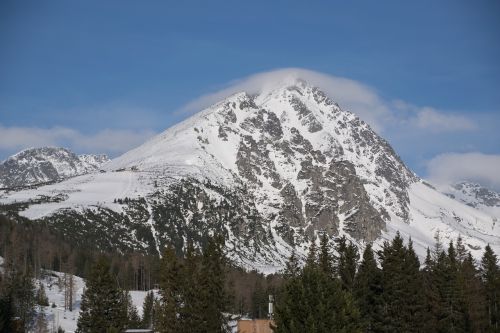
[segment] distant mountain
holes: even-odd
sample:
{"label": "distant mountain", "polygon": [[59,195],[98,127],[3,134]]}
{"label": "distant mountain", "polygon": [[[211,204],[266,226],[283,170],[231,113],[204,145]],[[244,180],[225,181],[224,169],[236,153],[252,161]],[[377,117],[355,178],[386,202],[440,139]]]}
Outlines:
{"label": "distant mountain", "polygon": [[444,191],[448,195],[453,198],[458,200],[472,207],[476,208],[481,206],[490,207],[500,207],[500,193],[494,191],[472,182],[463,181],[452,185]]}
{"label": "distant mountain", "polygon": [[423,257],[427,247],[433,247],[435,233],[439,230],[445,244],[461,235],[475,256],[479,256],[487,242],[500,251],[500,227],[496,222],[496,215],[476,209],[442,194],[416,176],[402,161],[390,145],[354,114],[342,109],[319,89],[300,79],[293,79],[266,87],[260,94],[237,93],[179,123],[140,146],[103,165],[104,172],[92,173],[40,188],[0,194],[0,202],[12,209],[16,207],[22,216],[49,223],[77,242],[91,240],[96,247],[157,253],[167,244],[174,244],[180,252],[189,240],[202,245],[209,234],[224,233],[229,256],[240,265],[266,271],[280,268],[293,249],[301,255],[305,254],[311,241],[324,232],[332,238],[343,234],[362,247],[369,242],[374,242],[376,248],[399,231],[404,238],[412,238],[417,253]]}
{"label": "distant mountain", "polygon": [[96,170],[105,162],[109,160],[106,155],[77,155],[65,148],[49,147],[44,147],[40,148],[32,148],[24,150],[8,158],[0,164],[0,187],[6,188],[19,187],[36,184],[50,182],[88,173]]}

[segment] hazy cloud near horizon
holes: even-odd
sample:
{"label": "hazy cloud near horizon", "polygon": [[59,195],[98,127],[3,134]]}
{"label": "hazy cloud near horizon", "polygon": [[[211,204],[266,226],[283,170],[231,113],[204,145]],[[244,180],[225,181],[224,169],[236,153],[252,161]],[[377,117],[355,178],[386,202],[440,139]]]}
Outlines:
{"label": "hazy cloud near horizon", "polygon": [[104,153],[112,155],[121,153],[141,144],[154,135],[155,132],[148,130],[108,129],[101,130],[95,133],[83,133],[74,129],[63,127],[42,128],[32,127],[5,127],[0,124],[0,150],[11,151],[18,151],[26,148],[48,146],[67,147],[78,153]]}
{"label": "hazy cloud near horizon", "polygon": [[447,153],[436,156],[427,163],[428,179],[432,182],[438,185],[444,185],[464,180],[476,182],[482,185],[495,190],[500,191],[500,155],[489,154],[485,154],[477,152],[469,153]]}

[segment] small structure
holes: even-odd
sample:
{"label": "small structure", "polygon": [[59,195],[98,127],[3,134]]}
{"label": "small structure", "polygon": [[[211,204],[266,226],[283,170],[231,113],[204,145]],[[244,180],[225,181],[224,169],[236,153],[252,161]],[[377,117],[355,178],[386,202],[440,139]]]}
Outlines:
{"label": "small structure", "polygon": [[274,296],[269,294],[269,300],[268,315],[269,319],[263,319],[243,320],[239,320],[237,324],[237,333],[273,333],[271,326],[273,324],[274,310]]}
{"label": "small structure", "polygon": [[273,333],[273,330],[271,328],[272,321],[268,319],[256,319],[252,320],[240,320],[238,321],[237,330],[238,333]]}
{"label": "small structure", "polygon": [[124,333],[153,333],[155,332],[151,329],[127,329],[122,332]]}

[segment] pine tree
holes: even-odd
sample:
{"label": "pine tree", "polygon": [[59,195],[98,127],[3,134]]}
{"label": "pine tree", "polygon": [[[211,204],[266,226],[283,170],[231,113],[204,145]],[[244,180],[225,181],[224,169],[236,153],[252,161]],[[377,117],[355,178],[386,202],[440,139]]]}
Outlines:
{"label": "pine tree", "polygon": [[153,315],[155,297],[153,291],[149,291],[151,292],[148,292],[144,300],[143,305],[143,314],[142,318],[141,323],[142,328],[152,328],[154,320]]}
{"label": "pine tree", "polygon": [[45,289],[43,284],[40,283],[40,285],[36,293],[36,303],[41,306],[49,306],[48,298],[46,295]]}
{"label": "pine tree", "polygon": [[382,307],[382,277],[381,272],[377,265],[372,248],[372,244],[368,244],[363,253],[363,258],[355,278],[354,289],[355,298],[359,307],[363,328],[365,332],[380,332],[382,319],[381,315]]}
{"label": "pine tree", "polygon": [[20,324],[23,331],[28,331],[32,328],[36,314],[35,309],[36,299],[34,282],[29,268],[25,273],[21,274],[16,272],[12,281],[11,287],[14,315],[19,318]]}
{"label": "pine tree", "polygon": [[413,243],[410,237],[410,239],[405,253],[405,257],[403,269],[403,273],[406,286],[405,290],[406,294],[404,299],[406,320],[410,328],[410,332],[421,332],[425,317],[425,299],[422,292],[423,284],[422,276],[420,270],[420,262],[413,248]]}
{"label": "pine tree", "polygon": [[2,292],[0,295],[0,333],[8,333],[13,331],[12,324],[13,313],[12,308],[12,303],[11,294],[7,292],[7,293],[3,294],[4,290],[0,290]]}
{"label": "pine tree", "polygon": [[359,254],[357,247],[356,247],[350,240],[348,244],[346,237],[342,236],[341,238],[336,239],[335,251],[337,251],[336,266],[335,270],[342,284],[342,286],[345,290],[352,291],[352,287],[353,288]]}
{"label": "pine tree", "polygon": [[436,330],[437,326],[438,315],[440,312],[440,296],[436,286],[434,275],[435,261],[434,261],[429,248],[427,248],[427,254],[425,259],[425,263],[424,267],[422,271],[423,291],[424,302],[424,311],[423,328],[424,332],[431,332]]}
{"label": "pine tree", "polygon": [[498,264],[498,258],[489,245],[487,245],[481,261],[481,276],[485,290],[488,319],[488,329],[492,332],[500,332],[500,274]]}
{"label": "pine tree", "polygon": [[[333,332],[361,332],[359,312],[349,292],[342,289],[339,280],[325,273],[318,261],[314,261],[315,255],[310,254],[315,252],[315,248],[312,244],[305,267],[297,274],[288,274],[281,294],[276,305],[274,332],[283,333],[310,332],[314,333]],[[293,262],[287,266],[294,266]]]}
{"label": "pine tree", "polygon": [[203,319],[204,305],[201,301],[200,296],[202,292],[200,289],[201,273],[200,271],[202,262],[202,258],[199,252],[194,248],[193,244],[189,241],[186,251],[186,255],[184,267],[183,282],[182,286],[183,292],[184,305],[181,311],[180,317],[183,327],[193,333],[200,333],[204,331],[204,324]]}
{"label": "pine tree", "polygon": [[181,325],[178,316],[180,313],[183,300],[182,297],[182,288],[183,278],[182,265],[177,257],[173,246],[168,246],[162,258],[161,269],[160,291],[161,299],[161,308],[158,314],[157,319],[158,323],[155,327],[160,333],[170,333],[181,332]]}
{"label": "pine tree", "polygon": [[329,276],[333,277],[334,273],[333,262],[333,257],[330,251],[330,247],[328,235],[324,232],[321,239],[319,255],[318,259],[319,261],[319,265],[323,272],[328,276]]}
{"label": "pine tree", "polygon": [[141,319],[138,313],[137,309],[133,304],[132,299],[129,292],[125,291],[124,293],[123,291],[123,302],[124,310],[122,310],[126,313],[127,317],[127,322],[126,326],[129,328],[140,328],[141,324]]}
{"label": "pine tree", "polygon": [[300,265],[294,248],[287,262],[285,267],[284,274],[283,274],[286,279],[290,279],[293,277],[297,277],[300,273]]}
{"label": "pine tree", "polygon": [[[487,315],[485,293],[481,281],[479,273],[475,265],[472,255],[468,253],[464,260],[460,263],[459,282],[459,288],[463,291],[464,308],[466,316],[465,317],[465,330],[468,332],[484,332],[487,325]],[[458,251],[458,245],[457,247],[457,253]]]}
{"label": "pine tree", "polygon": [[227,331],[227,321],[223,313],[226,309],[228,298],[225,288],[226,276],[226,259],[224,253],[224,240],[222,236],[217,236],[210,239],[206,247],[203,252],[199,283],[200,289],[200,301],[204,306],[204,310],[200,315],[204,323],[204,330],[208,333],[221,333]]}
{"label": "pine tree", "polygon": [[398,232],[391,243],[385,242],[382,251],[380,252],[382,271],[383,299],[384,303],[383,310],[383,316],[385,320],[383,324],[383,330],[387,332],[417,332],[421,331],[421,320],[424,309],[424,301],[420,297],[422,286],[419,268],[419,263],[411,245],[407,249],[404,245],[403,240]]}
{"label": "pine tree", "polygon": [[100,257],[93,266],[89,277],[86,284],[86,288],[82,297],[80,316],[78,320],[76,333],[94,333],[103,332],[120,331],[126,327],[127,319],[126,306],[124,306],[124,300],[123,293],[118,287],[113,276],[111,274],[109,261],[104,257]]}

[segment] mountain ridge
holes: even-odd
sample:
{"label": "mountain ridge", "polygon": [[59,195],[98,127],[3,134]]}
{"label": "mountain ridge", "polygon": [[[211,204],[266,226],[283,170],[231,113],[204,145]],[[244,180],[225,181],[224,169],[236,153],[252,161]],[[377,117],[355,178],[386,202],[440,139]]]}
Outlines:
{"label": "mountain ridge", "polygon": [[93,155],[89,154],[77,155],[66,148],[46,146],[48,147],[28,148],[23,150],[9,157],[0,164],[0,187],[18,187],[27,186],[56,181],[75,176],[91,172],[97,170],[101,165],[109,160],[106,155]]}
{"label": "mountain ridge", "polygon": [[52,197],[62,194],[59,199],[36,205],[29,204],[18,211],[23,216],[44,221],[74,236],[84,234],[95,238],[100,247],[111,247],[156,252],[169,243],[182,250],[189,239],[200,245],[210,234],[221,233],[226,236],[226,246],[232,260],[245,267],[258,268],[263,271],[282,266],[292,250],[304,256],[310,242],[323,232],[334,238],[343,234],[362,247],[371,241],[378,247],[398,231],[406,238],[411,237],[420,256],[425,255],[425,248],[433,245],[435,232],[441,230],[447,240],[463,235],[466,243],[473,249],[482,248],[488,242],[500,248],[500,230],[492,215],[457,202],[427,186],[402,161],[390,145],[354,114],[343,110],[318,88],[294,78],[252,95],[243,92],[234,94],[172,127],[136,148],[102,165],[102,173],[92,173],[33,190],[0,195],[2,204],[27,201],[35,197]]}

